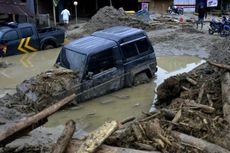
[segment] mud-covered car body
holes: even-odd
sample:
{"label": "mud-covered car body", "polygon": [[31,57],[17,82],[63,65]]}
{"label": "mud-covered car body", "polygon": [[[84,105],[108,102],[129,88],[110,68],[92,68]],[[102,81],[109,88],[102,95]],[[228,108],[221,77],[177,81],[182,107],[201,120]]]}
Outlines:
{"label": "mud-covered car body", "polygon": [[143,74],[149,79],[153,78],[156,71],[157,71],[155,54],[152,46],[146,34],[143,30],[129,27],[118,26],[95,32],[89,36],[75,40],[64,46],[61,51],[59,55],[56,63],[63,67],[74,70],[75,71],[79,71],[80,81],[79,85],[75,85],[79,95],[79,101],[83,101],[89,99],[103,95],[110,92],[115,91],[124,87],[128,87],[134,85],[135,79],[138,75]]}

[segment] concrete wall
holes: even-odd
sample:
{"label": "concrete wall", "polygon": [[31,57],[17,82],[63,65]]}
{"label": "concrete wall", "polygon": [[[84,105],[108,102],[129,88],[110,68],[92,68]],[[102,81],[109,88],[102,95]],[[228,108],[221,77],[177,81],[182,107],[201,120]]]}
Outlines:
{"label": "concrete wall", "polygon": [[173,0],[152,0],[149,5],[149,11],[151,12],[166,13],[169,6],[172,4]]}

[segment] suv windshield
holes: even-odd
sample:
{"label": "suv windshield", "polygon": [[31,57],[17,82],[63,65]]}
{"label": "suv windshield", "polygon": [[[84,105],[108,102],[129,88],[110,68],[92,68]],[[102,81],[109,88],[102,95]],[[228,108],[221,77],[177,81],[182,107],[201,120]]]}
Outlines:
{"label": "suv windshield", "polygon": [[73,51],[65,48],[63,48],[60,53],[56,63],[60,64],[60,66],[70,69],[74,70],[75,71],[79,71],[81,74],[84,69],[84,67],[86,60],[86,55],[76,52]]}

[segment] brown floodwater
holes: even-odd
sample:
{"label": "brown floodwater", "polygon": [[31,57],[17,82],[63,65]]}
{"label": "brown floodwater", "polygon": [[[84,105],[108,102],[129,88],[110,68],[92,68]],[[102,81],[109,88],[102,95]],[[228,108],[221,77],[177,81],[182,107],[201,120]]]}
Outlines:
{"label": "brown floodwater", "polygon": [[[194,56],[163,56],[157,58],[158,70],[156,74],[156,78],[149,83],[129,88],[126,88],[101,97],[87,101],[82,103],[77,106],[60,111],[49,117],[48,121],[45,125],[45,127],[54,127],[65,124],[69,119],[73,119],[77,124],[78,129],[82,129],[88,132],[96,128],[101,125],[106,121],[114,120],[121,121],[126,118],[131,117],[136,117],[140,116],[143,112],[147,112],[150,110],[153,101],[155,97],[154,93],[156,86],[163,82],[163,80],[170,76],[189,71],[206,61]],[[4,58],[3,60],[12,64],[7,68],[0,68],[0,96],[3,96],[6,92],[13,93],[15,90],[15,86],[24,80],[52,68],[55,61],[60,50],[60,48],[52,49],[52,50],[36,52],[36,53],[13,56]]]}
{"label": "brown floodwater", "polygon": [[55,48],[57,49],[53,49],[46,51],[41,51],[28,54],[24,54],[13,56],[5,57],[1,59],[0,60],[5,62],[10,65],[6,68],[0,68],[0,97],[1,97],[7,92],[13,93],[15,90],[16,85],[20,83],[24,80],[36,75],[46,70],[53,68],[53,65],[57,57],[60,50],[60,48]]}

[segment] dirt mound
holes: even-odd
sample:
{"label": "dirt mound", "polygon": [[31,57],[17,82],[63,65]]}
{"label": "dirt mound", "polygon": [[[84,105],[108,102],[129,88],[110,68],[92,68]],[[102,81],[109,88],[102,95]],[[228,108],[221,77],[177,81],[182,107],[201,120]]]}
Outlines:
{"label": "dirt mound", "polygon": [[[204,153],[208,151],[203,150],[191,145],[191,141],[187,141],[190,143],[183,143],[184,140],[178,137],[181,133],[193,137],[215,144],[227,149],[230,149],[230,142],[229,140],[230,134],[229,130],[230,126],[224,119],[222,107],[220,79],[222,72],[212,66],[206,64],[189,73],[186,73],[166,79],[164,83],[160,85],[157,91],[158,97],[158,112],[151,114],[147,113],[141,118],[131,123],[124,128],[117,131],[106,141],[107,144],[146,150],[157,150],[163,152],[173,152],[198,153],[196,152]],[[199,96],[202,86],[204,86],[204,92],[200,101],[199,100]]]}
{"label": "dirt mound", "polygon": [[219,63],[226,64],[230,64],[230,44],[229,46],[230,42],[230,37],[222,38],[220,36],[220,40],[215,43],[214,44],[211,48],[210,60],[215,61]]}
{"label": "dirt mound", "polygon": [[78,72],[74,72],[70,70],[56,69],[55,70],[51,70],[40,74],[29,79],[24,81],[16,87],[16,94],[15,94],[11,96],[6,96],[0,99],[0,104],[2,103],[3,104],[9,108],[13,108],[15,106],[17,110],[21,111],[22,112],[36,112],[41,110],[56,102],[58,100],[75,91],[76,84],[78,83],[79,77]]}
{"label": "dirt mound", "polygon": [[91,19],[85,26],[86,31],[89,33],[106,28],[114,26],[129,26],[137,28],[141,28],[145,30],[151,29],[152,28],[150,24],[146,23],[142,20],[134,16],[131,16],[127,15],[123,9],[119,9],[119,10],[116,9],[111,6],[107,6],[105,7],[100,9]]}

